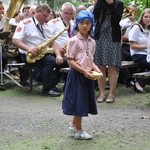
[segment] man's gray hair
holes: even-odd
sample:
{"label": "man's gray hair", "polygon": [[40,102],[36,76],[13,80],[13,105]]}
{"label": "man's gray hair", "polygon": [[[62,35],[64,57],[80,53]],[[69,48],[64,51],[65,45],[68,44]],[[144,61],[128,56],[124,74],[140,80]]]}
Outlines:
{"label": "man's gray hair", "polygon": [[76,10],[73,4],[69,2],[67,2],[63,4],[61,8],[61,11],[65,9],[67,7],[72,8],[75,13]]}

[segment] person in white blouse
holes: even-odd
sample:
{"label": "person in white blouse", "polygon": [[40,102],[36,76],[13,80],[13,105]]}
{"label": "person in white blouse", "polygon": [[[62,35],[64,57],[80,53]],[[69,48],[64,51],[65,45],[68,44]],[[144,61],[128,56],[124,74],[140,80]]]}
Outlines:
{"label": "person in white blouse", "polygon": [[[66,2],[62,5],[60,14],[61,16],[57,18],[53,19],[48,22],[48,24],[50,27],[52,31],[53,36],[54,35],[56,34],[64,28],[68,26],[70,27],[60,35],[59,36],[55,41],[58,45],[58,48],[61,54],[61,56],[63,56],[65,64],[64,67],[69,67],[66,60],[66,49],[67,43],[70,37],[72,37],[72,31],[73,25],[74,23],[73,18],[75,14],[75,8],[73,4],[69,2]],[[57,77],[54,84],[56,85],[60,79],[63,75],[64,74],[60,72],[60,70],[62,68],[59,68],[55,69],[55,71],[54,76]],[[66,76],[64,77],[65,79],[63,80],[66,80]],[[59,79],[58,77],[59,75]],[[56,87],[55,88],[56,90]]]}
{"label": "person in white blouse", "polygon": [[[133,60],[134,62],[139,64],[142,71],[148,69],[146,70],[150,70],[150,62],[147,61],[147,56],[150,44],[148,43],[150,40],[149,41],[150,35],[150,9],[145,9],[141,15],[137,23],[133,25],[129,33],[130,48],[130,52]],[[134,88],[135,91],[141,93],[146,92],[143,89],[143,87],[148,83],[150,82],[146,80],[140,80],[136,82]]]}

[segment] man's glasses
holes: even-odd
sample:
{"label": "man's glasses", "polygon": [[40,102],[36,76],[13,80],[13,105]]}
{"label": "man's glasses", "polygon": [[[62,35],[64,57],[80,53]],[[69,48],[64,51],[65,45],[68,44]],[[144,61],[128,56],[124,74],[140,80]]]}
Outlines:
{"label": "man's glasses", "polygon": [[62,12],[66,15],[72,16],[73,14],[74,13]]}

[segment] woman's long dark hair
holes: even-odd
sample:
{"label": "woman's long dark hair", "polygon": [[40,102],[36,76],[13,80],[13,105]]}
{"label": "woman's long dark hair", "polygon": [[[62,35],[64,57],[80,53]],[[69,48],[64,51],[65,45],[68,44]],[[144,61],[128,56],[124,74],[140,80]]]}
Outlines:
{"label": "woman's long dark hair", "polygon": [[108,2],[107,4],[106,0],[97,0],[96,4],[95,4],[93,12],[95,20],[97,20],[99,18],[100,14],[100,10],[103,10],[103,12],[106,12],[109,7]]}

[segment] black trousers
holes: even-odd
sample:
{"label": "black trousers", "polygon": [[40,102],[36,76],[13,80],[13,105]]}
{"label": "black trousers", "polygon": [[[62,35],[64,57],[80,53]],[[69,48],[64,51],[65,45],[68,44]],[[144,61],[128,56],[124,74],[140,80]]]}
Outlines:
{"label": "black trousers", "polygon": [[[146,71],[150,71],[150,63],[148,63],[146,59],[147,55],[137,54],[133,55],[132,57],[135,63],[138,63],[140,67],[140,71],[142,72]],[[148,79],[140,79],[139,78],[138,83],[143,87],[150,83],[150,80]]]}
{"label": "black trousers", "polygon": [[[41,59],[35,62],[34,64],[33,77],[34,79],[43,83],[43,91],[44,93],[49,91],[56,85],[57,85],[60,80],[61,76],[62,78],[63,73],[60,72],[60,69],[64,67],[68,67],[68,65],[66,59],[64,59],[63,63],[59,65],[56,64],[56,59],[55,55],[48,55],[50,54],[46,55]],[[22,73],[22,75],[21,79],[24,80],[28,79],[29,75],[29,70],[25,69],[24,70]],[[21,55],[22,61],[26,63],[26,55],[22,54]]]}

